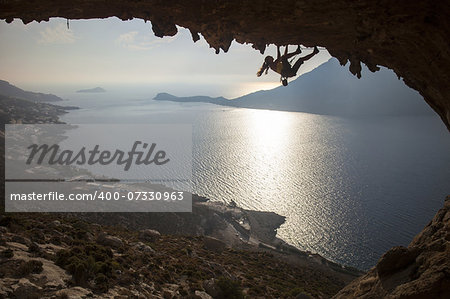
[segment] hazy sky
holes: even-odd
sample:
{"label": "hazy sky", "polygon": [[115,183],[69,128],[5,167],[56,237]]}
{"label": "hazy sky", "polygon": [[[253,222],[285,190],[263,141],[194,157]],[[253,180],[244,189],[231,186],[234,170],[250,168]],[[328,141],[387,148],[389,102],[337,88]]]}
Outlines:
{"label": "hazy sky", "polygon": [[[0,78],[24,89],[31,88],[35,91],[51,92],[51,86],[63,85],[78,88],[88,88],[99,86],[130,84],[159,86],[169,92],[171,88],[178,90],[185,89],[184,95],[202,95],[234,97],[257,90],[273,88],[279,85],[279,75],[272,72],[257,79],[256,73],[263,61],[265,55],[276,55],[276,48],[272,45],[263,56],[249,45],[242,45],[234,42],[228,52],[216,55],[214,49],[210,48],[203,38],[195,44],[188,30],[180,27],[177,36],[161,38],[155,37],[151,29],[151,23],[138,19],[124,22],[116,18],[97,20],[70,20],[70,29],[67,28],[66,19],[56,18],[47,22],[24,24],[19,19],[10,24],[0,20]],[[301,67],[299,73],[308,71],[328,60],[330,56],[326,50],[321,50],[320,54]],[[311,50],[304,50],[306,55]],[[295,46],[290,47],[295,51]]]}

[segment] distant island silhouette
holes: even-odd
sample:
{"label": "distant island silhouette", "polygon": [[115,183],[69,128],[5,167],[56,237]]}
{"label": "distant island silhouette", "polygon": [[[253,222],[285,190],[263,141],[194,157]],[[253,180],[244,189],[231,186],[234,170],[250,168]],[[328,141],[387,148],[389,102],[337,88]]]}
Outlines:
{"label": "distant island silhouette", "polygon": [[349,72],[346,67],[342,67],[336,59],[332,58],[312,71],[303,75],[291,82],[287,87],[281,86],[271,90],[259,91],[233,99],[228,99],[221,97],[215,98],[204,96],[179,97],[165,93],[156,94],[155,101],[194,102],[210,103],[225,106],[245,108],[264,109],[332,115],[358,117],[385,115],[433,115],[433,111],[423,100],[419,93],[406,86],[393,72],[385,68],[375,73],[370,72],[364,65],[362,78],[358,79]]}
{"label": "distant island silhouette", "polygon": [[78,93],[101,93],[106,92],[106,90],[100,87],[96,87],[94,88],[88,89],[84,89],[76,91]]}

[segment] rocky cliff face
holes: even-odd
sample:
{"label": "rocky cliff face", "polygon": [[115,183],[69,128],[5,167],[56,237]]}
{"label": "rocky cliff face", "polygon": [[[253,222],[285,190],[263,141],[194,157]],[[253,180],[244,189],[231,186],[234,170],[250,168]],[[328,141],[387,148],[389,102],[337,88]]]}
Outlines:
{"label": "rocky cliff face", "polygon": [[450,298],[450,196],[448,196],[443,207],[421,233],[417,235],[407,248],[399,246],[391,249],[383,255],[376,266],[365,275],[352,282],[337,294],[334,298]]}
{"label": "rocky cliff face", "polygon": [[234,39],[240,43],[252,43],[253,47],[263,52],[267,44],[273,43],[279,45],[291,44],[318,45],[326,47],[332,56],[336,57],[342,65],[350,61],[349,71],[360,77],[361,62],[365,63],[371,71],[376,71],[379,64],[394,70],[398,76],[403,78],[406,84],[419,91],[426,101],[440,116],[450,130],[450,88],[449,81],[450,59],[448,43],[450,39],[450,0],[437,1],[431,0],[414,1],[402,0],[393,1],[385,0],[376,1],[368,0],[305,0],[301,1],[287,0],[278,1],[262,0],[218,1],[200,0],[181,1],[139,0],[125,1],[75,0],[60,2],[45,0],[31,2],[22,0],[10,1],[0,1],[0,18],[10,22],[15,18],[20,18],[25,22],[48,20],[51,17],[64,17],[70,19],[102,18],[117,16],[123,20],[138,18],[151,21],[153,30],[156,36],[171,36],[177,33],[176,25],[190,29],[194,41],[199,40],[199,32],[218,53],[221,49],[226,52]]}

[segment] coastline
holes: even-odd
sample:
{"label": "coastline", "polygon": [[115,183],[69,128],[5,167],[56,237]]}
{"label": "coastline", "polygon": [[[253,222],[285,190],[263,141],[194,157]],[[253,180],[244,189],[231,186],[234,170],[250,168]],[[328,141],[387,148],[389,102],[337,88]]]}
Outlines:
{"label": "coastline", "polygon": [[[297,262],[303,265],[321,265],[320,268],[331,270],[351,277],[356,277],[366,272],[354,267],[337,263],[327,259],[315,252],[303,251],[277,237],[277,230],[285,221],[285,217],[272,212],[241,209],[234,204],[228,205],[218,201],[213,201],[208,198],[192,193],[193,209],[191,217],[186,217],[185,213],[152,213],[157,220],[149,221],[149,219],[140,222],[132,217],[141,218],[134,213],[122,213],[120,224],[129,229],[155,229],[163,233],[176,235],[181,234],[200,236],[210,236],[216,238],[232,248],[251,248],[278,254],[280,258]],[[80,217],[85,220],[108,225],[118,225],[114,220],[108,221],[107,213],[97,213],[103,216],[92,218],[92,213],[84,213]],[[170,221],[178,225],[171,227],[160,224],[167,222],[162,218],[167,218],[167,214],[176,214]],[[180,224],[187,226],[180,229]]]}
{"label": "coastline", "polygon": [[[52,213],[55,217],[71,222],[73,218],[86,221],[95,225],[99,225],[134,231],[153,229],[166,236],[187,236],[209,238],[227,250],[242,250],[246,252],[258,252],[273,255],[275,259],[291,264],[297,267],[311,269],[329,277],[334,277],[342,286],[364,273],[356,269],[343,266],[327,260],[319,255],[314,253],[301,251],[276,237],[276,229],[285,222],[285,218],[272,212],[264,212],[247,210],[217,202],[211,201],[206,198],[193,194],[193,213],[147,213]],[[17,109],[2,123],[61,123],[59,116],[68,112],[64,108],[51,104],[24,102],[20,101],[23,109]],[[4,132],[2,132],[2,152],[4,156]],[[17,100],[8,103],[12,105],[17,104]],[[1,191],[4,195],[4,179]],[[2,218],[7,217],[8,213],[3,213]],[[2,201],[2,211],[4,211],[4,202]],[[24,213],[13,213],[13,215],[21,215]],[[22,220],[22,215],[17,217]],[[2,169],[4,167],[2,158]]]}

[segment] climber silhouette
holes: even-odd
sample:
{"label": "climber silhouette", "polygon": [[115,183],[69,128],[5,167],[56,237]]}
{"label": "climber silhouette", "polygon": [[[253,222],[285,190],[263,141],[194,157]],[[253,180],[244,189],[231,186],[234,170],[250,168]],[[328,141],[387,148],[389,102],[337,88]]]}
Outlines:
{"label": "climber silhouette", "polygon": [[281,47],[277,46],[277,57],[276,61],[272,56],[266,56],[263,64],[259,71],[256,73],[259,78],[263,73],[267,74],[269,68],[281,75],[280,79],[284,87],[288,85],[287,78],[296,76],[297,72],[299,68],[303,63],[311,58],[320,51],[315,46],[312,53],[303,57],[298,58],[292,67],[288,59],[293,57],[301,53],[300,45],[297,48],[297,50],[291,53],[288,53],[288,46],[285,47],[285,52],[281,57],[280,52],[280,48]]}

